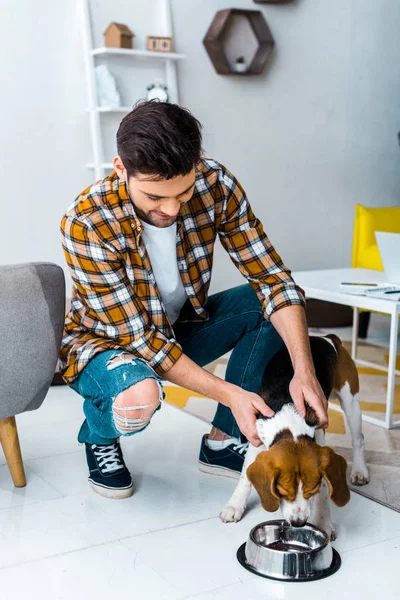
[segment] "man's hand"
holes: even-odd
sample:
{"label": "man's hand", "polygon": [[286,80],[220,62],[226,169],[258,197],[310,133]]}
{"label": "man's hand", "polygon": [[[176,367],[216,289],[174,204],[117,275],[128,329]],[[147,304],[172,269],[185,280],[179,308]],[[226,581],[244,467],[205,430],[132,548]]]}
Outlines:
{"label": "man's hand", "polygon": [[164,374],[165,379],[194,391],[205,397],[210,397],[231,409],[241,431],[255,447],[263,444],[258,437],[256,427],[256,418],[259,413],[267,417],[272,417],[274,413],[257,394],[246,391],[239,386],[227,382],[201,368],[185,355],[183,353],[179,360]]}
{"label": "man's hand", "polygon": [[304,417],[306,413],[305,403],[315,410],[319,423],[319,428],[326,428],[328,425],[328,403],[320,385],[314,374],[310,371],[303,371],[301,372],[296,372],[289,386],[289,391],[298,412]]}
{"label": "man's hand", "polygon": [[235,388],[234,392],[230,394],[229,405],[235,418],[240,430],[244,434],[251,444],[257,447],[261,445],[262,443],[258,436],[256,428],[256,421],[257,415],[261,413],[264,417],[271,417],[275,415],[272,409],[267,406],[262,398],[257,394],[250,392],[244,390],[238,386],[234,386]]}
{"label": "man's hand", "polygon": [[315,410],[319,423],[320,429],[328,426],[327,402],[323,392],[316,378],[309,340],[305,312],[302,306],[291,305],[276,311],[271,315],[271,322],[281,336],[289,352],[295,374],[290,384],[289,391],[299,413],[305,416],[305,403]]}

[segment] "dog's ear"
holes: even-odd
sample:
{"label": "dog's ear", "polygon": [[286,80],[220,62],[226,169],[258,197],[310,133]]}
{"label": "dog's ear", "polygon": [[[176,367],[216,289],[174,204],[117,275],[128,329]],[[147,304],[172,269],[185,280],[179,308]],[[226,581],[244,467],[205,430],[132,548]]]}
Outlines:
{"label": "dog's ear", "polygon": [[256,459],[248,468],[246,473],[249,480],[257,491],[264,509],[269,512],[275,512],[280,507],[280,498],[276,489],[276,482],[279,472],[270,457],[270,451],[263,451],[258,455]]}
{"label": "dog's ear", "polygon": [[347,483],[347,463],[345,459],[336,453],[329,447],[323,447],[320,449],[321,453],[321,463],[322,473],[328,485],[330,498],[338,507],[342,507],[348,503],[350,499],[350,492]]}

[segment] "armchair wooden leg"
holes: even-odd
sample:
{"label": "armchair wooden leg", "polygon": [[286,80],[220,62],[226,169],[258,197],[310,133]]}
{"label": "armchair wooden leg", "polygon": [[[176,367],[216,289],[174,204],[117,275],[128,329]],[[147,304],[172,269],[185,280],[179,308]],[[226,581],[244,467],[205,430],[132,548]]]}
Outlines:
{"label": "armchair wooden leg", "polygon": [[7,417],[9,418],[0,419],[0,440],[11,476],[16,487],[22,487],[26,486],[26,481],[18,435],[15,417]]}

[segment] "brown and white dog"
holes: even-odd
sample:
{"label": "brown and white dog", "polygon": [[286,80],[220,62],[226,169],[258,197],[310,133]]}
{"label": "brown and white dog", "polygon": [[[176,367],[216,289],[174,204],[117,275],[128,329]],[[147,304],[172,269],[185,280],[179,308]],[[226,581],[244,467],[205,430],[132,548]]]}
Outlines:
{"label": "brown and white dog", "polygon": [[[220,515],[222,522],[240,521],[246,507],[252,484],[258,493],[263,507],[267,512],[275,512],[280,507],[284,518],[296,527],[301,527],[308,521],[324,530],[334,539],[335,534],[330,515],[329,498],[338,506],[343,506],[351,499],[346,479],[347,464],[345,459],[324,445],[325,433],[317,428],[317,419],[313,410],[308,407],[306,417],[302,418],[297,412],[289,393],[289,385],[293,375],[293,369],[287,348],[283,348],[273,358],[265,369],[260,395],[276,414],[271,418],[258,418],[256,423],[258,434],[263,444],[259,447],[249,446],[240,479],[232,496]],[[317,378],[328,400],[333,392],[338,396],[352,436],[353,457],[351,483],[362,486],[370,481],[364,455],[364,442],[359,401],[359,380],[355,364],[337,336],[329,335],[325,337],[309,337]]]}

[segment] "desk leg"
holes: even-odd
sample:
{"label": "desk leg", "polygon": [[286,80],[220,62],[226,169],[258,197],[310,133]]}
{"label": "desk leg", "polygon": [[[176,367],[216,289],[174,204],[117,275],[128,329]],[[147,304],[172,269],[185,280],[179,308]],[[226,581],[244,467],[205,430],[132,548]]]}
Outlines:
{"label": "desk leg", "polygon": [[394,312],[391,316],[390,341],[389,350],[389,360],[388,369],[387,388],[386,411],[386,422],[385,424],[387,429],[391,428],[393,424],[393,412],[394,396],[395,376],[397,352],[397,346],[398,326],[399,318],[397,314]]}
{"label": "desk leg", "polygon": [[352,337],[351,356],[353,360],[356,360],[357,356],[357,343],[358,339],[359,319],[359,310],[357,307],[353,307],[353,322]]}

